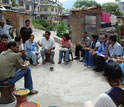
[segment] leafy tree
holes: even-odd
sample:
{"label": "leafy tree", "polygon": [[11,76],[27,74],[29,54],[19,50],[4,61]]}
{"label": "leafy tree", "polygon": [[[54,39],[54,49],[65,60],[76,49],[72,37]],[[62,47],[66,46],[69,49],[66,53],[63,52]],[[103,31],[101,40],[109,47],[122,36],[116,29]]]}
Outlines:
{"label": "leafy tree", "polygon": [[76,7],[88,6],[89,7],[99,5],[96,1],[92,0],[78,0],[74,3],[74,7],[75,7],[78,8]]}
{"label": "leafy tree", "polygon": [[65,23],[63,19],[60,24],[58,24],[56,28],[57,28],[57,36],[62,37],[62,34],[66,33],[67,29],[67,25]]}
{"label": "leafy tree", "polygon": [[12,6],[15,7],[19,5],[16,4],[16,0],[11,0]]}
{"label": "leafy tree", "polygon": [[123,14],[118,5],[119,4],[113,3],[106,3],[108,4],[103,4],[102,7],[102,11],[104,11],[117,16],[123,16]]}

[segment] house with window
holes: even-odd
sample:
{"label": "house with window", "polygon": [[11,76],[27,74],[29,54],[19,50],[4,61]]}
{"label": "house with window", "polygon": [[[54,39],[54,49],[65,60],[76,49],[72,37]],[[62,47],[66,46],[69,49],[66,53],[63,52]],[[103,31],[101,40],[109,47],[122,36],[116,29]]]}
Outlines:
{"label": "house with window", "polygon": [[56,1],[55,3],[55,1],[45,0],[40,0],[39,7],[39,16],[44,19],[48,21],[58,21],[58,16],[62,13],[62,9],[63,9],[61,5],[61,4]]}
{"label": "house with window", "polygon": [[124,15],[124,2],[119,2],[118,4],[120,8]]}
{"label": "house with window", "polygon": [[25,13],[35,16],[39,15],[38,14],[38,6],[39,0],[16,0],[16,2],[18,6],[20,12],[27,12]]}

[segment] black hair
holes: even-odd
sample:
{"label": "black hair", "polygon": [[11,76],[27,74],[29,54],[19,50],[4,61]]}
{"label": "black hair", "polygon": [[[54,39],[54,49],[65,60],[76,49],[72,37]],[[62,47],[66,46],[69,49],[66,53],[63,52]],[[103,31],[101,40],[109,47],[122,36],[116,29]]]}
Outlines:
{"label": "black hair", "polygon": [[24,21],[26,22],[24,23],[30,22],[30,20],[28,19]]}
{"label": "black hair", "polygon": [[92,35],[92,38],[96,40],[97,42],[98,38],[98,35]]}
{"label": "black hair", "polygon": [[5,34],[4,33],[1,37],[1,39],[6,38],[4,39],[8,39],[8,36]]}
{"label": "black hair", "polygon": [[109,40],[111,40],[115,42],[117,41],[117,37],[115,36],[110,36]]}
{"label": "black hair", "polygon": [[67,41],[70,40],[70,37],[68,33],[64,33],[63,35],[66,39]]}
{"label": "black hair", "polygon": [[17,45],[16,41],[10,41],[8,44],[8,49],[12,48],[10,47],[13,46],[15,47]]}
{"label": "black hair", "polygon": [[88,32],[84,31],[85,34],[88,34],[86,33]]}
{"label": "black hair", "polygon": [[30,34],[29,39],[32,35],[34,38],[34,35],[32,34]]}
{"label": "black hair", "polygon": [[108,37],[105,33],[105,36],[104,34],[105,38],[109,38]]}
{"label": "black hair", "polygon": [[113,80],[113,81],[117,80],[121,80],[122,82],[123,75],[122,70],[119,64],[118,64],[114,62],[110,62],[112,63],[107,63],[104,67],[104,76],[108,78],[109,80]]}
{"label": "black hair", "polygon": [[15,37],[15,41],[18,42],[20,42],[21,38],[22,37]]}
{"label": "black hair", "polygon": [[47,34],[51,35],[50,31],[46,31],[45,33],[49,33]]}

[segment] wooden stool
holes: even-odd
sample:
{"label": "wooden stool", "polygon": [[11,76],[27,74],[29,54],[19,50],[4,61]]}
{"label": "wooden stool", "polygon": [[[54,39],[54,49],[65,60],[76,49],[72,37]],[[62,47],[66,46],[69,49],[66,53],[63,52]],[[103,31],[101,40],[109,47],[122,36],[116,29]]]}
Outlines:
{"label": "wooden stool", "polygon": [[28,101],[24,102],[18,107],[40,107],[40,104],[35,102],[26,102]]}
{"label": "wooden stool", "polygon": [[45,55],[46,57],[45,62],[51,62],[50,55],[51,54],[46,53]]}
{"label": "wooden stool", "polygon": [[[71,56],[71,61],[73,61],[73,55],[71,50],[69,53],[69,58],[68,58],[70,62],[70,54]],[[62,51],[64,54],[64,58],[63,56],[65,62],[65,57],[66,51]]]}
{"label": "wooden stool", "polygon": [[0,104],[8,104],[14,102],[15,100],[14,96],[12,94],[13,89],[13,85],[5,85],[7,86],[0,85],[0,94],[1,92],[0,100]]}
{"label": "wooden stool", "polygon": [[30,90],[28,89],[23,89],[25,88],[21,89],[15,90],[14,89],[13,94],[16,98],[17,100],[16,107],[20,107],[21,103],[25,102],[26,100],[27,102],[27,96],[30,92]]}

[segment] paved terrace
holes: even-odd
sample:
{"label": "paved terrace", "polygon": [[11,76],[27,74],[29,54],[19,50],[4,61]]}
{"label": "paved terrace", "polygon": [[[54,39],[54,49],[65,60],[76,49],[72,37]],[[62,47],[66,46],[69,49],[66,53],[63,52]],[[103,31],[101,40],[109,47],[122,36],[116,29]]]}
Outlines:
{"label": "paved terrace", "polygon": [[[55,59],[55,64],[53,65],[49,64],[51,63],[46,63],[46,65],[42,65],[41,63],[42,61],[40,58],[40,64],[37,66],[30,66],[32,74],[32,76],[34,84],[34,89],[38,90],[40,92],[36,95],[30,96],[28,97],[28,101],[35,101],[40,103],[40,107],[56,106],[63,107],[83,107],[84,102],[89,101],[90,101],[94,102],[98,95],[103,92],[107,91],[110,87],[109,86],[105,81],[102,75],[102,73],[97,73],[95,72],[90,68],[85,67],[81,62],[75,60],[66,65],[65,66],[63,62],[61,65],[58,65],[59,48],[60,44],[56,43],[56,47],[55,52],[56,50]],[[36,40],[40,40],[44,32],[39,30],[34,30],[35,38]],[[23,79],[22,79],[16,83],[16,88],[23,88]],[[0,107],[15,107],[16,101],[12,103],[5,105],[0,105]],[[52,71],[49,70],[51,66],[54,67],[54,71],[50,72]],[[56,35],[54,34],[56,33],[52,32],[52,36]]]}

